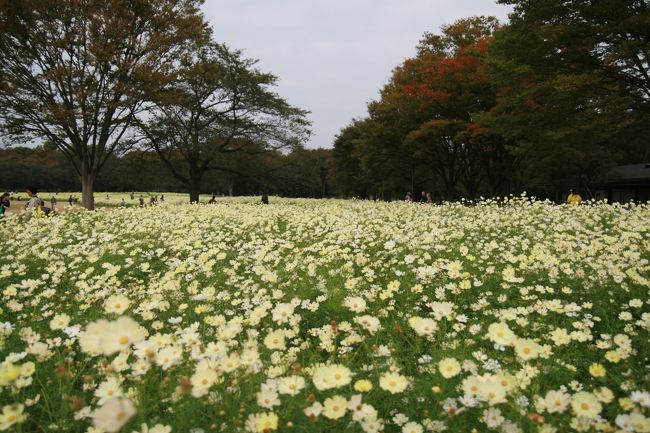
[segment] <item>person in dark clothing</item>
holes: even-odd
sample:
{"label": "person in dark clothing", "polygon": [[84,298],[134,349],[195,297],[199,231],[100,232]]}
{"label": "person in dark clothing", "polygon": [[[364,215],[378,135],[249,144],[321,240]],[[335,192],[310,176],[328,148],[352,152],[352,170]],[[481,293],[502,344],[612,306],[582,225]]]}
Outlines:
{"label": "person in dark clothing", "polygon": [[216,194],[213,193],[210,200],[209,199],[208,204],[216,204]]}
{"label": "person in dark clothing", "polygon": [[0,197],[0,216],[4,215],[6,211],[6,209],[10,207],[10,199],[11,195],[7,192]]}
{"label": "person in dark clothing", "polygon": [[263,194],[261,198],[261,203],[264,204],[268,205],[269,203],[269,198],[267,194]]}
{"label": "person in dark clothing", "polygon": [[422,191],[421,194],[419,202],[422,203],[427,203],[427,196],[425,191]]}

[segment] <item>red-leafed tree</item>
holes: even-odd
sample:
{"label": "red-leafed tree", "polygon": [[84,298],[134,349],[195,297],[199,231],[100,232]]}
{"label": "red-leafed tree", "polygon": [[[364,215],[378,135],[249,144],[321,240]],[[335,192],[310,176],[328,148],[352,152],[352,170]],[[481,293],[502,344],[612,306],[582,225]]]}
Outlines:
{"label": "red-leafed tree", "polygon": [[371,112],[375,117],[392,116],[400,119],[402,139],[399,145],[416,163],[426,165],[436,176],[443,197],[448,200],[454,197],[462,185],[464,194],[473,197],[479,193],[482,185],[487,185],[488,192],[494,194],[504,192],[505,165],[512,166],[501,138],[482,127],[476,120],[476,114],[490,109],[495,103],[496,91],[487,72],[488,60],[488,45],[499,25],[494,17],[475,17],[461,20],[442,28],[442,35],[426,34],[418,47],[417,56],[406,61],[396,69],[391,81],[382,94],[382,100],[373,106]]}

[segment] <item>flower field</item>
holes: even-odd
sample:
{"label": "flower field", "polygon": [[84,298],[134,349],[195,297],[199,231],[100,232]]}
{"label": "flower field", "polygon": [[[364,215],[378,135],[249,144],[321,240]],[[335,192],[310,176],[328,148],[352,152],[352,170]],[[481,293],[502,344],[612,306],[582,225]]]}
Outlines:
{"label": "flower field", "polygon": [[3,237],[0,267],[0,431],[33,432],[332,432],[568,432],[650,432],[650,205],[596,205],[560,206],[518,198],[469,206],[345,201],[275,200],[267,207],[252,201],[227,200],[215,205],[170,205],[64,212],[49,218],[10,217],[0,222]]}

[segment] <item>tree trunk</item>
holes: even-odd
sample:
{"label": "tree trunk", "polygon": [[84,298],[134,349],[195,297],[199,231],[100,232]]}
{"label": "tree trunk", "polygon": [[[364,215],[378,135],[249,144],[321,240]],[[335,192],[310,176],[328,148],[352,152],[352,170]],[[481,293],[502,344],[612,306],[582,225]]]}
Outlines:
{"label": "tree trunk", "polygon": [[82,206],[88,210],[94,210],[94,184],[96,176],[96,173],[94,173],[88,168],[86,163],[82,162],[81,178],[82,194]]}
{"label": "tree trunk", "polygon": [[200,169],[191,163],[189,173],[189,185],[190,199],[190,203],[199,203],[199,198],[200,194],[202,177],[205,171]]}
{"label": "tree trunk", "polygon": [[198,179],[191,179],[190,186],[190,192],[189,190],[190,198],[190,203],[199,203],[200,189],[200,178]]}

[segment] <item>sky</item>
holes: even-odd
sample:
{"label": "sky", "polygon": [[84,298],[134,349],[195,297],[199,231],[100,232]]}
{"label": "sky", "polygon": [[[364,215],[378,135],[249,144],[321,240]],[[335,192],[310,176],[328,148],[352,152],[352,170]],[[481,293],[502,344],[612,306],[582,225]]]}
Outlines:
{"label": "sky", "polygon": [[243,49],[246,57],[259,59],[259,69],[278,76],[278,86],[274,89],[291,104],[310,111],[313,135],[306,148],[332,147],[335,137],[352,119],[364,117],[368,102],[377,98],[381,87],[390,79],[392,69],[415,54],[415,47],[425,32],[438,32],[440,27],[461,18],[478,15],[493,15],[506,22],[509,8],[489,0],[206,0],[203,11],[213,27],[215,39],[234,49]]}

